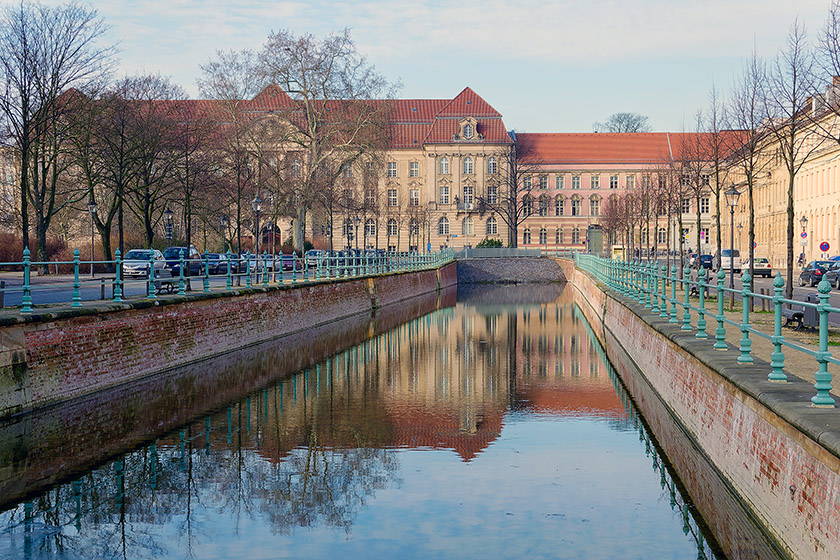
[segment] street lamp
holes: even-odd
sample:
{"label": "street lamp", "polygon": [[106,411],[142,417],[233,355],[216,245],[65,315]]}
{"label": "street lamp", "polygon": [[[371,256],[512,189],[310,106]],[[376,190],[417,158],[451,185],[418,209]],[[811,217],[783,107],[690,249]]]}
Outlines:
{"label": "street lamp", "polygon": [[802,229],[801,242],[800,240],[802,249],[800,258],[802,266],[804,264],[805,258],[805,250],[807,242],[807,234],[806,232],[808,221],[807,217],[804,214],[799,221]]}
{"label": "street lamp", "polygon": [[167,248],[171,246],[171,242],[173,235],[173,230],[172,226],[173,218],[173,212],[168,207],[164,212],[165,236],[167,240]]}
{"label": "street lamp", "polygon": [[228,249],[227,244],[227,233],[228,219],[226,215],[221,216],[221,224],[223,236],[224,251],[227,252]]}
{"label": "street lamp", "polygon": [[261,209],[261,205],[263,201],[259,196],[258,193],[251,202],[252,208],[255,214],[255,251],[256,255],[259,255],[259,242],[260,232],[259,217]]}
{"label": "street lamp", "polygon": [[735,209],[738,204],[740,193],[733,184],[724,194],[725,196],[726,202],[730,209],[730,285],[730,289],[734,289],[734,215]]}
{"label": "street lamp", "polygon": [[95,217],[97,210],[97,205],[93,199],[91,199],[88,205],[88,209],[90,214],[91,222],[91,249],[90,253],[91,257],[90,272],[91,277],[94,277],[94,223]]}

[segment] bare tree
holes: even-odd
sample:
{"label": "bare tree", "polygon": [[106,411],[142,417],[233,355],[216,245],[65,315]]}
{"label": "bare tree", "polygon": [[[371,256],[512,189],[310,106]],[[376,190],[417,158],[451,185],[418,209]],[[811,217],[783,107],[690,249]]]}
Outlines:
{"label": "bare tree", "polygon": [[[20,163],[20,198],[22,231],[24,246],[29,246],[29,203],[33,199],[31,173],[35,169],[34,152],[40,150],[42,166],[49,162],[42,157],[47,153],[39,143],[55,146],[54,134],[57,130],[51,125],[65,108],[60,99],[65,91],[73,87],[84,90],[101,81],[112,65],[112,48],[100,47],[96,44],[107,28],[94,10],[73,2],[54,7],[25,2],[3,8],[0,23],[0,69],[3,81],[0,107]],[[38,254],[41,261],[46,259],[44,242],[51,217],[61,209],[55,203],[51,178],[46,186],[43,182],[34,197],[41,209],[37,210]],[[58,180],[58,168],[52,167],[43,171]]]}
{"label": "bare tree", "polygon": [[648,121],[648,117],[637,113],[621,112],[614,113],[607,118],[605,122],[595,122],[593,125],[593,131],[599,133],[623,133],[646,132],[651,132],[652,128]]}
{"label": "bare tree", "polygon": [[[764,97],[764,107],[770,136],[778,145],[778,153],[786,169],[788,181],[787,196],[787,272],[786,298],[792,297],[793,290],[794,242],[795,209],[794,204],[795,177],[822,143],[808,140],[815,137],[811,133],[810,96],[814,88],[815,60],[807,42],[804,26],[796,21],[790,29],[786,45],[777,56],[768,74],[766,93]],[[754,237],[751,231],[749,243],[753,245]],[[752,208],[752,195],[749,201]]]}
{"label": "bare tree", "polygon": [[728,177],[728,167],[725,160],[730,150],[727,142],[732,138],[742,136],[724,129],[728,120],[727,106],[720,98],[715,85],[709,92],[709,103],[705,123],[705,152],[708,158],[710,177],[709,187],[713,195],[715,203],[715,255],[721,255],[722,243],[721,196]]}

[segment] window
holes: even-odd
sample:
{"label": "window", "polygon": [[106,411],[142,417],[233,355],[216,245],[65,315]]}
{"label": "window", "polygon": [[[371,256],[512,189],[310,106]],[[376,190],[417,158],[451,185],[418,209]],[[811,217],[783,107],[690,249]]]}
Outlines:
{"label": "window", "polygon": [[449,166],[449,161],[447,157],[442,157],[439,161],[439,170],[440,174],[444,175],[448,175],[450,173]]}
{"label": "window", "polygon": [[556,189],[564,189],[564,176],[559,175],[557,176],[556,177]]}
{"label": "window", "polygon": [[388,207],[397,207],[397,189],[388,189],[387,193]]}
{"label": "window", "polygon": [[463,159],[463,173],[467,175],[473,174],[473,159],[469,156]]}
{"label": "window", "polygon": [[342,173],[343,177],[347,178],[351,178],[353,175],[352,165],[348,163],[346,163],[342,165]]}
{"label": "window", "polygon": [[448,185],[441,185],[439,188],[439,204],[450,204],[450,191]]}
{"label": "window", "polygon": [[600,202],[601,200],[599,196],[594,196],[590,198],[590,216],[600,216]]}
{"label": "window", "polygon": [[657,232],[657,243],[662,244],[666,243],[667,236],[666,234],[666,230],[664,227],[660,227]]}
{"label": "window", "polygon": [[376,236],[376,224],[373,218],[368,218],[365,222],[365,226],[364,233],[367,238],[374,237]]}
{"label": "window", "polygon": [[395,162],[388,162],[387,165],[387,177],[392,178],[398,177],[397,176],[397,163]]}
{"label": "window", "polygon": [[529,196],[525,196],[522,200],[523,208],[523,212],[525,216],[529,216],[533,214],[533,199]]}
{"label": "window", "polygon": [[619,188],[619,176],[617,175],[611,175],[610,177],[610,181],[609,188],[611,189],[615,189]]}
{"label": "window", "polygon": [[590,188],[593,189],[599,189],[600,187],[600,176],[598,175],[591,175],[590,178]]}
{"label": "window", "polygon": [[409,235],[416,238],[419,234],[419,222],[416,218],[410,220],[409,225]]}
{"label": "window", "polygon": [[571,206],[571,216],[581,216],[581,198],[573,198]]}
{"label": "window", "polygon": [[647,228],[643,228],[640,235],[641,239],[641,243],[644,245],[648,245],[649,243],[648,232]]}
{"label": "window", "polygon": [[681,211],[683,214],[688,213],[690,212],[691,204],[691,203],[690,199],[682,199],[681,202]]}
{"label": "window", "polygon": [[564,232],[562,228],[557,228],[555,231],[555,243],[559,245],[564,243]]}
{"label": "window", "polygon": [[498,185],[489,185],[487,188],[487,202],[490,204],[498,204]]}
{"label": "window", "polygon": [[398,232],[398,225],[396,219],[390,218],[387,223],[387,236],[392,237],[397,236]]}
{"label": "window", "polygon": [[449,220],[445,217],[441,217],[438,222],[438,235],[444,235],[449,236]]}
{"label": "window", "polygon": [[572,179],[572,184],[571,188],[574,189],[580,189],[580,176],[573,176]]}
{"label": "window", "polygon": [[690,181],[688,176],[683,174],[680,178],[680,185],[684,187],[688,187],[690,185]]}
{"label": "window", "polygon": [[371,207],[376,206],[377,202],[377,193],[375,189],[367,189],[365,193],[365,202],[366,206]]}
{"label": "window", "polygon": [[463,127],[463,137],[466,139],[472,139],[474,135],[474,129],[472,125],[470,124],[465,124]]}
{"label": "window", "polygon": [[572,236],[571,243],[574,244],[579,244],[580,242],[580,232],[579,228],[576,227],[572,229]]}
{"label": "window", "polygon": [[419,175],[419,162],[415,161],[413,161],[409,163],[409,177],[418,177]]}
{"label": "window", "polygon": [[297,161],[293,161],[291,164],[290,168],[290,172],[292,177],[300,177],[301,175],[301,164]]}
{"label": "window", "polygon": [[486,235],[498,235],[498,226],[496,218],[492,217],[488,217],[486,224]]}
{"label": "window", "polygon": [[548,244],[547,243],[547,232],[546,228],[541,228],[539,231],[539,244],[544,245]]}
{"label": "window", "polygon": [[491,156],[492,157],[488,158],[487,165],[487,173],[493,175],[491,174],[496,174],[498,171],[497,161],[495,157]]}
{"label": "window", "polygon": [[542,191],[543,190],[547,189],[548,181],[548,180],[547,176],[540,176],[539,179],[539,187]]}
{"label": "window", "polygon": [[549,200],[548,196],[544,195],[539,198],[539,214],[542,218],[548,216],[549,212],[548,207],[549,209]]}
{"label": "window", "polygon": [[474,187],[470,185],[465,185],[463,188],[463,204],[472,204],[474,201]]}
{"label": "window", "polygon": [[708,197],[703,197],[700,201],[700,210],[702,214],[708,214],[710,209],[710,198]]}
{"label": "window", "polygon": [[413,206],[415,207],[419,206],[419,189],[411,189],[409,192],[409,206]]}
{"label": "window", "polygon": [[526,228],[523,233],[523,244],[526,245],[531,243],[531,230],[528,228]]}
{"label": "window", "polygon": [[471,217],[466,217],[462,222],[462,234],[465,236],[469,236],[474,235],[474,231],[473,220]]}
{"label": "window", "polygon": [[563,216],[564,214],[565,199],[561,196],[557,196],[555,199],[555,216]]}
{"label": "window", "polygon": [[708,174],[701,174],[701,185],[705,187],[709,187],[710,185],[710,175]]}
{"label": "window", "polygon": [[709,227],[705,227],[700,229],[700,238],[702,242],[706,243],[710,243],[709,234]]}
{"label": "window", "polygon": [[626,187],[629,191],[630,190],[634,189],[635,185],[635,176],[631,175],[628,175],[625,180],[626,182]]}
{"label": "window", "polygon": [[523,188],[527,190],[533,189],[532,188],[532,178],[530,177],[524,177],[523,182]]}

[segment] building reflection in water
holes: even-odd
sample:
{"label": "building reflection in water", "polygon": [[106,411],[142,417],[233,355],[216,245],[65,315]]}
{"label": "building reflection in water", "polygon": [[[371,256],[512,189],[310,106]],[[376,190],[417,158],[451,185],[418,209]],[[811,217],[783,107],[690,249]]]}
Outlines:
{"label": "building reflection in water", "polygon": [[556,417],[600,419],[622,433],[635,430],[660,479],[662,496],[683,520],[683,531],[692,538],[698,559],[714,556],[690,503],[684,497],[599,346],[567,294],[557,287],[524,297],[538,303],[507,302],[492,289],[459,295],[459,304],[415,319],[199,418],[174,432],[148,435],[151,442],[0,513],[0,557],[40,558],[157,557],[188,555],[220,539],[225,546],[246,546],[251,525],[266,526],[272,535],[293,535],[296,529],[329,527],[351,534],[357,517],[381,490],[399,488],[409,474],[401,471],[401,450],[452,450],[462,462],[474,462],[498,440],[510,416],[525,412]]}

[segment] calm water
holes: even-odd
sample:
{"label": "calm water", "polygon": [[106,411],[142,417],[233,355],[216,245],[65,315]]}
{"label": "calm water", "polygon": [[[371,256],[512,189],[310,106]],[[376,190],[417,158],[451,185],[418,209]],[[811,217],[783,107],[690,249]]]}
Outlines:
{"label": "calm water", "polygon": [[[569,297],[558,290],[496,290],[464,295],[454,307],[445,307],[378,334],[347,350],[204,411],[185,412],[189,421],[173,431],[116,437],[145,440],[93,467],[60,476],[60,484],[40,488],[35,496],[9,475],[0,483],[7,494],[31,494],[0,508],[0,558],[477,558],[690,559],[718,557],[693,508],[680,489]],[[97,436],[122,424],[110,411],[89,434],[60,452],[52,460],[30,443],[4,462],[0,478],[12,471],[33,480],[37,469],[60,471],[97,446]],[[13,429],[46,438],[44,421]],[[279,363],[263,347],[250,361]],[[179,398],[175,398],[163,415],[177,416]],[[18,435],[0,434],[4,450]],[[247,363],[236,375],[249,376]]]}

